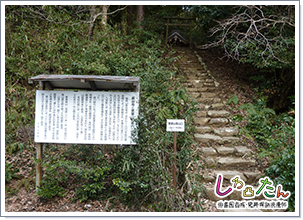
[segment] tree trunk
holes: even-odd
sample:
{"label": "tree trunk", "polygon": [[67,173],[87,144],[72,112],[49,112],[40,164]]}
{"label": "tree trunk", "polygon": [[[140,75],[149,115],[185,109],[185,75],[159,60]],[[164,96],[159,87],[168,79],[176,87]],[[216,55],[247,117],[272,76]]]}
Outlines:
{"label": "tree trunk", "polygon": [[110,5],[103,5],[102,8],[102,17],[101,21],[102,25],[102,29],[105,30],[107,29],[107,16],[108,18],[107,13],[108,9]]}
{"label": "tree trunk", "polygon": [[290,93],[294,87],[295,83],[295,70],[291,70],[282,78],[281,76],[282,86],[281,84],[282,88],[278,92],[274,94],[270,97],[270,101],[272,102],[272,108],[277,112],[283,112],[289,110],[290,100],[287,98],[291,95]]}
{"label": "tree trunk", "polygon": [[137,5],[137,18],[138,28],[143,29],[143,26],[142,22],[144,21],[144,6],[142,5]]}
{"label": "tree trunk", "polygon": [[121,32],[124,36],[125,35],[127,34],[127,27],[128,29],[127,25],[127,21],[128,15],[127,10],[123,10],[122,12],[121,21]]}
{"label": "tree trunk", "polygon": [[92,5],[91,7],[90,5],[90,19],[91,23],[89,25],[89,31],[88,36],[89,40],[92,40],[93,32],[95,23],[94,18],[97,13],[96,10],[96,5]]}
{"label": "tree trunk", "polygon": [[127,23],[127,35],[130,35],[131,34],[132,26],[133,9],[132,5],[129,5],[127,9],[128,14]]}

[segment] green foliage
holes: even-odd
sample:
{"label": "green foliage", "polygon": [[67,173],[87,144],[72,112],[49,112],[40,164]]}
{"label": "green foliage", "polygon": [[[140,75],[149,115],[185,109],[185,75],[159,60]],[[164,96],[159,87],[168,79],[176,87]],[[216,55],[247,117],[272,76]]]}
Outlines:
{"label": "green foliage", "polygon": [[[25,14],[25,8],[19,7],[8,7],[7,10],[14,10],[19,13],[9,13],[6,19],[6,35],[12,36],[6,40],[5,54],[6,88],[6,144],[7,152],[13,153],[22,146],[16,147],[13,143],[19,140],[24,141],[19,135],[19,127],[34,126],[34,92],[38,87],[34,88],[27,85],[27,81],[29,77],[41,74],[107,75],[126,76],[139,76],[141,85],[140,98],[140,113],[137,121],[138,127],[137,145],[123,146],[114,146],[76,145],[64,147],[59,145],[48,145],[44,146],[43,171],[44,175],[38,193],[40,197],[47,199],[65,196],[67,192],[74,191],[74,200],[104,199],[114,197],[125,203],[138,206],[143,203],[155,203],[155,201],[162,201],[158,207],[159,211],[175,211],[182,210],[186,205],[181,195],[177,194],[171,187],[172,183],[172,174],[170,170],[173,163],[173,134],[166,132],[166,119],[183,118],[186,122],[185,132],[178,134],[178,151],[177,160],[180,176],[184,175],[186,168],[190,161],[194,127],[190,126],[193,120],[196,105],[181,86],[181,82],[176,76],[176,71],[173,63],[177,58],[173,57],[173,51],[169,51],[164,47],[158,36],[148,31],[133,29],[132,34],[128,36],[122,35],[119,29],[108,26],[107,32],[102,32],[96,27],[94,34],[94,40],[90,40],[78,33],[85,33],[87,27],[79,25],[71,27],[51,24],[44,21],[35,21],[35,19],[21,19],[17,14]],[[68,8],[75,11],[74,7],[62,6],[62,12],[55,6],[46,6],[42,9],[50,13],[58,13],[58,21],[70,17],[65,14]]]}
{"label": "green foliage", "polygon": [[232,102],[234,105],[237,105],[239,101],[238,97],[235,95],[234,95],[226,102],[229,106]]}
{"label": "green foliage", "polygon": [[5,183],[9,183],[11,182],[13,178],[17,178],[18,176],[16,174],[17,172],[18,174],[19,170],[18,168],[14,168],[12,164],[5,162]]}
{"label": "green foliage", "polygon": [[[61,154],[47,154],[46,163],[42,164],[45,169],[45,174],[41,182],[41,186],[38,191],[38,195],[45,199],[49,199],[56,196],[65,196],[69,184],[74,184],[74,188],[77,200],[84,201],[88,199],[96,199],[100,197],[104,191],[104,182],[108,175],[109,168],[103,154],[98,151],[94,152],[87,146],[76,146],[76,149],[66,151]],[[55,151],[59,149],[54,145],[50,150]],[[75,154],[77,154],[79,158],[74,159]],[[90,147],[95,149],[97,147]]]}
{"label": "green foliage", "polygon": [[295,120],[292,116],[288,116],[286,113],[278,115],[276,115],[274,110],[266,107],[266,102],[265,98],[260,98],[256,104],[247,103],[238,108],[247,110],[249,124],[244,129],[257,141],[258,145],[259,156],[261,159],[265,157],[269,158],[270,164],[266,170],[266,174],[273,179],[276,185],[281,184],[284,190],[291,192],[291,196],[289,199],[289,211],[294,211],[295,207],[295,141]]}

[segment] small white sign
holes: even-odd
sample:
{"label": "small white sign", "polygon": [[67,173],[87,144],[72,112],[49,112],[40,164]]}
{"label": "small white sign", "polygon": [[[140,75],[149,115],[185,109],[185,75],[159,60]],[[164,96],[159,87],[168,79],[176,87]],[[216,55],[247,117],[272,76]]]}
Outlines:
{"label": "small white sign", "polygon": [[167,119],[167,123],[166,130],[169,132],[184,132],[185,130],[185,120],[183,119]]}

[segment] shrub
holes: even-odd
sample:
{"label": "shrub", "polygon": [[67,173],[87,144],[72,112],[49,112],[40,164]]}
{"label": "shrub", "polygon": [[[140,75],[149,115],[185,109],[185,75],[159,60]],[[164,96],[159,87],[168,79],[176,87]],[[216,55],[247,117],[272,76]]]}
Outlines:
{"label": "shrub", "polygon": [[[68,188],[76,191],[76,199],[83,201],[89,199],[100,199],[113,195],[125,203],[138,206],[145,202],[162,201],[165,206],[159,206],[157,210],[175,211],[180,209],[185,201],[172,188],[172,174],[170,170],[173,163],[173,134],[166,132],[166,119],[183,118],[186,122],[185,132],[179,134],[178,141],[178,166],[180,171],[179,176],[184,175],[186,167],[190,161],[191,151],[189,147],[192,143],[194,127],[192,125],[193,115],[196,110],[195,104],[182,87],[179,79],[177,79],[173,64],[175,59],[161,44],[157,37],[149,33],[147,41],[142,41],[142,35],[135,35],[123,37],[113,30],[109,29],[107,33],[102,35],[97,42],[79,41],[79,49],[85,52],[74,52],[71,64],[63,68],[62,73],[83,74],[93,74],[100,75],[104,73],[111,75],[134,76],[140,76],[141,89],[140,94],[140,111],[139,118],[135,121],[138,125],[137,145],[123,146],[99,146],[91,145],[87,146],[77,145],[71,148],[64,149],[58,146],[52,146],[53,153],[50,148],[46,154],[51,155],[46,159],[45,168],[45,174],[38,194],[46,199],[56,196],[64,196]],[[179,202],[178,206],[173,202],[176,198]],[[97,32],[94,38],[98,39]],[[161,192],[164,188],[166,193]]]}
{"label": "shrub", "polygon": [[248,125],[244,128],[250,132],[251,136],[255,137],[258,144],[258,155],[262,158],[266,157],[270,159],[269,167],[266,170],[266,175],[273,179],[273,180],[276,185],[281,184],[284,190],[291,192],[291,197],[288,199],[289,203],[289,211],[295,211],[295,121],[294,117],[290,116],[285,113],[278,115],[275,114],[274,110],[266,107],[266,100],[264,97],[259,99],[257,103],[251,104],[245,104],[239,107],[241,109],[246,109],[248,113]]}

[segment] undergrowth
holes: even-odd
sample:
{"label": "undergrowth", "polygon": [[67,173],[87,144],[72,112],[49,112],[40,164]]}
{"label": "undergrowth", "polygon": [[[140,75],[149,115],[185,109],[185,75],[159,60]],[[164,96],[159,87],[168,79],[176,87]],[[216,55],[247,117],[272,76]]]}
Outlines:
{"label": "undergrowth", "polygon": [[[173,163],[173,134],[166,132],[166,119],[183,118],[186,123],[185,132],[179,134],[178,141],[178,162],[179,176],[185,175],[185,169],[190,161],[191,155],[190,147],[192,143],[194,128],[191,126],[196,109],[195,104],[182,87],[180,81],[176,76],[177,72],[173,64],[177,58],[172,56],[173,52],[162,46],[158,37],[146,31],[140,30],[134,30],[133,34],[128,36],[122,36],[119,30],[108,28],[106,33],[95,30],[94,40],[90,41],[85,37],[77,34],[79,30],[52,25],[48,23],[33,23],[27,22],[21,23],[12,15],[5,18],[11,22],[6,27],[6,35],[12,35],[6,42],[5,52],[6,84],[6,115],[5,120],[6,144],[13,151],[14,142],[24,140],[21,133],[34,125],[35,91],[38,87],[30,87],[27,83],[28,78],[40,74],[103,75],[128,76],[139,76],[141,85],[140,98],[140,114],[137,120],[138,128],[137,145],[116,146],[78,145],[69,145],[65,146],[48,144],[44,145],[43,162],[43,177],[38,192],[39,196],[46,199],[65,196],[70,190],[75,192],[74,200],[85,201],[91,199],[102,199],[115,198],[124,203],[137,207],[143,205],[154,204],[152,208],[157,211],[174,211],[203,210],[198,203],[190,205],[186,203],[183,195],[172,188],[172,174],[170,170]],[[7,172],[7,181],[11,180],[13,173]],[[32,138],[28,137],[26,144],[32,143]]]}
{"label": "undergrowth", "polygon": [[[266,103],[267,97],[262,96],[254,103],[249,103],[241,105],[238,109],[245,109],[247,113],[247,117],[246,118],[236,115],[232,118],[235,120],[248,120],[248,125],[242,128],[243,133],[256,141],[258,155],[261,161],[265,158],[269,158],[269,166],[265,171],[267,176],[271,178],[274,181],[275,185],[281,184],[283,186],[283,190],[290,192],[289,204],[288,211],[295,211],[295,153],[295,116],[284,113],[277,115],[273,109],[266,107]],[[230,103],[235,99],[233,95]]]}

